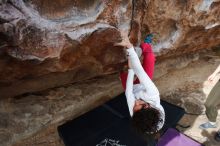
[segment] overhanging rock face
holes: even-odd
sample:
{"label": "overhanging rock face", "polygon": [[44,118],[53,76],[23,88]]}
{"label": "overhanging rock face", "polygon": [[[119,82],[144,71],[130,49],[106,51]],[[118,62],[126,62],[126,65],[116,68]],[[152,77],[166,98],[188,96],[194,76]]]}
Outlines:
{"label": "overhanging rock face", "polygon": [[220,44],[220,0],[189,0],[168,0],[164,1],[156,0],[150,2],[146,11],[146,15],[144,17],[142,31],[146,30],[144,26],[152,32],[157,32],[157,42],[154,47],[155,51],[160,53],[159,54],[165,57],[181,55],[187,53],[204,49],[207,49]]}
{"label": "overhanging rock face", "polygon": [[0,5],[0,97],[9,97],[28,92],[37,91],[70,83],[91,78],[96,76],[108,74],[120,71],[125,63],[126,59],[122,49],[114,46],[114,43],[120,41],[120,37],[119,30],[125,30],[129,32],[131,40],[135,45],[139,45],[145,34],[152,32],[156,33],[155,37],[154,50],[157,54],[158,58],[167,58],[172,56],[176,56],[217,46],[220,44],[220,0],[193,0],[189,1],[185,0],[168,0],[164,1],[156,0],[152,1],[140,0],[136,1],[128,0],[89,0],[91,1],[83,0],[79,1],[75,0],[55,0],[52,2],[48,0],[1,0]]}

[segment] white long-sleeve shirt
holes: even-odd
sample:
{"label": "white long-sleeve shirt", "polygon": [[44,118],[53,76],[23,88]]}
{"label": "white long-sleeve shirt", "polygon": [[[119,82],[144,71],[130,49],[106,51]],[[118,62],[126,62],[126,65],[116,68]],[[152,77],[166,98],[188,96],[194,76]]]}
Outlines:
{"label": "white long-sleeve shirt", "polygon": [[[127,54],[131,65],[131,69],[128,70],[128,75],[126,85],[126,90],[125,92],[129,109],[130,115],[133,116],[133,109],[135,102],[136,99],[141,99],[151,105],[151,107],[156,108],[160,113],[160,117],[163,121],[160,123],[158,123],[158,130],[162,128],[163,124],[164,124],[165,114],[164,110],[160,103],[160,99],[159,92],[157,88],[150,78],[148,76],[144,70],[138,57],[133,47],[128,49],[127,50]],[[137,84],[133,85],[133,83],[134,77],[135,73],[138,78],[140,82],[140,84]]]}

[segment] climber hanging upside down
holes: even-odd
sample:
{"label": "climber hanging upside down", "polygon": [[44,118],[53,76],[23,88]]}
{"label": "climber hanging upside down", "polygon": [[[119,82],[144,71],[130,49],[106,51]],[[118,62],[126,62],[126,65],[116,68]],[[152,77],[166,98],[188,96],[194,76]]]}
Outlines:
{"label": "climber hanging upside down", "polygon": [[[152,35],[148,35],[145,40],[144,44],[141,44],[143,59],[143,68],[133,46],[130,42],[128,36],[123,32],[121,33],[122,39],[121,43],[117,43],[114,45],[126,47],[127,54],[128,58],[128,64],[129,68],[128,70],[128,74],[123,73],[120,75],[123,87],[125,88],[125,92],[130,114],[132,118],[132,122],[136,129],[140,132],[150,134],[155,133],[161,129],[164,125],[165,115],[164,110],[160,103],[159,91],[150,78],[154,77],[153,76],[154,64],[154,55],[152,51],[151,44]],[[134,78],[135,74],[139,80],[135,82],[138,84],[134,84]]]}

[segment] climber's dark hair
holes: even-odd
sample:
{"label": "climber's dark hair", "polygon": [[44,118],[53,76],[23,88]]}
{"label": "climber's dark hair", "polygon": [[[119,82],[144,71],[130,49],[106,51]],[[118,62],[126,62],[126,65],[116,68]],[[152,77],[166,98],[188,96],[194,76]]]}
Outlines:
{"label": "climber's dark hair", "polygon": [[151,108],[144,109],[144,108],[134,113],[132,119],[132,124],[135,130],[140,133],[151,134],[157,132],[158,128],[158,123],[159,123],[163,120],[160,118],[160,114],[158,110],[154,108],[150,107]]}

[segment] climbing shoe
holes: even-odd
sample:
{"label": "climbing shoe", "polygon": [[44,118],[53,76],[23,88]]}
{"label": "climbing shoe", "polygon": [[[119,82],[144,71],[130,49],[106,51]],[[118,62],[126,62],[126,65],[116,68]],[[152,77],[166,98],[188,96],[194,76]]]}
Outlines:
{"label": "climbing shoe", "polygon": [[199,128],[202,129],[216,128],[217,127],[215,123],[214,125],[209,122],[207,122],[205,123],[200,125]]}

